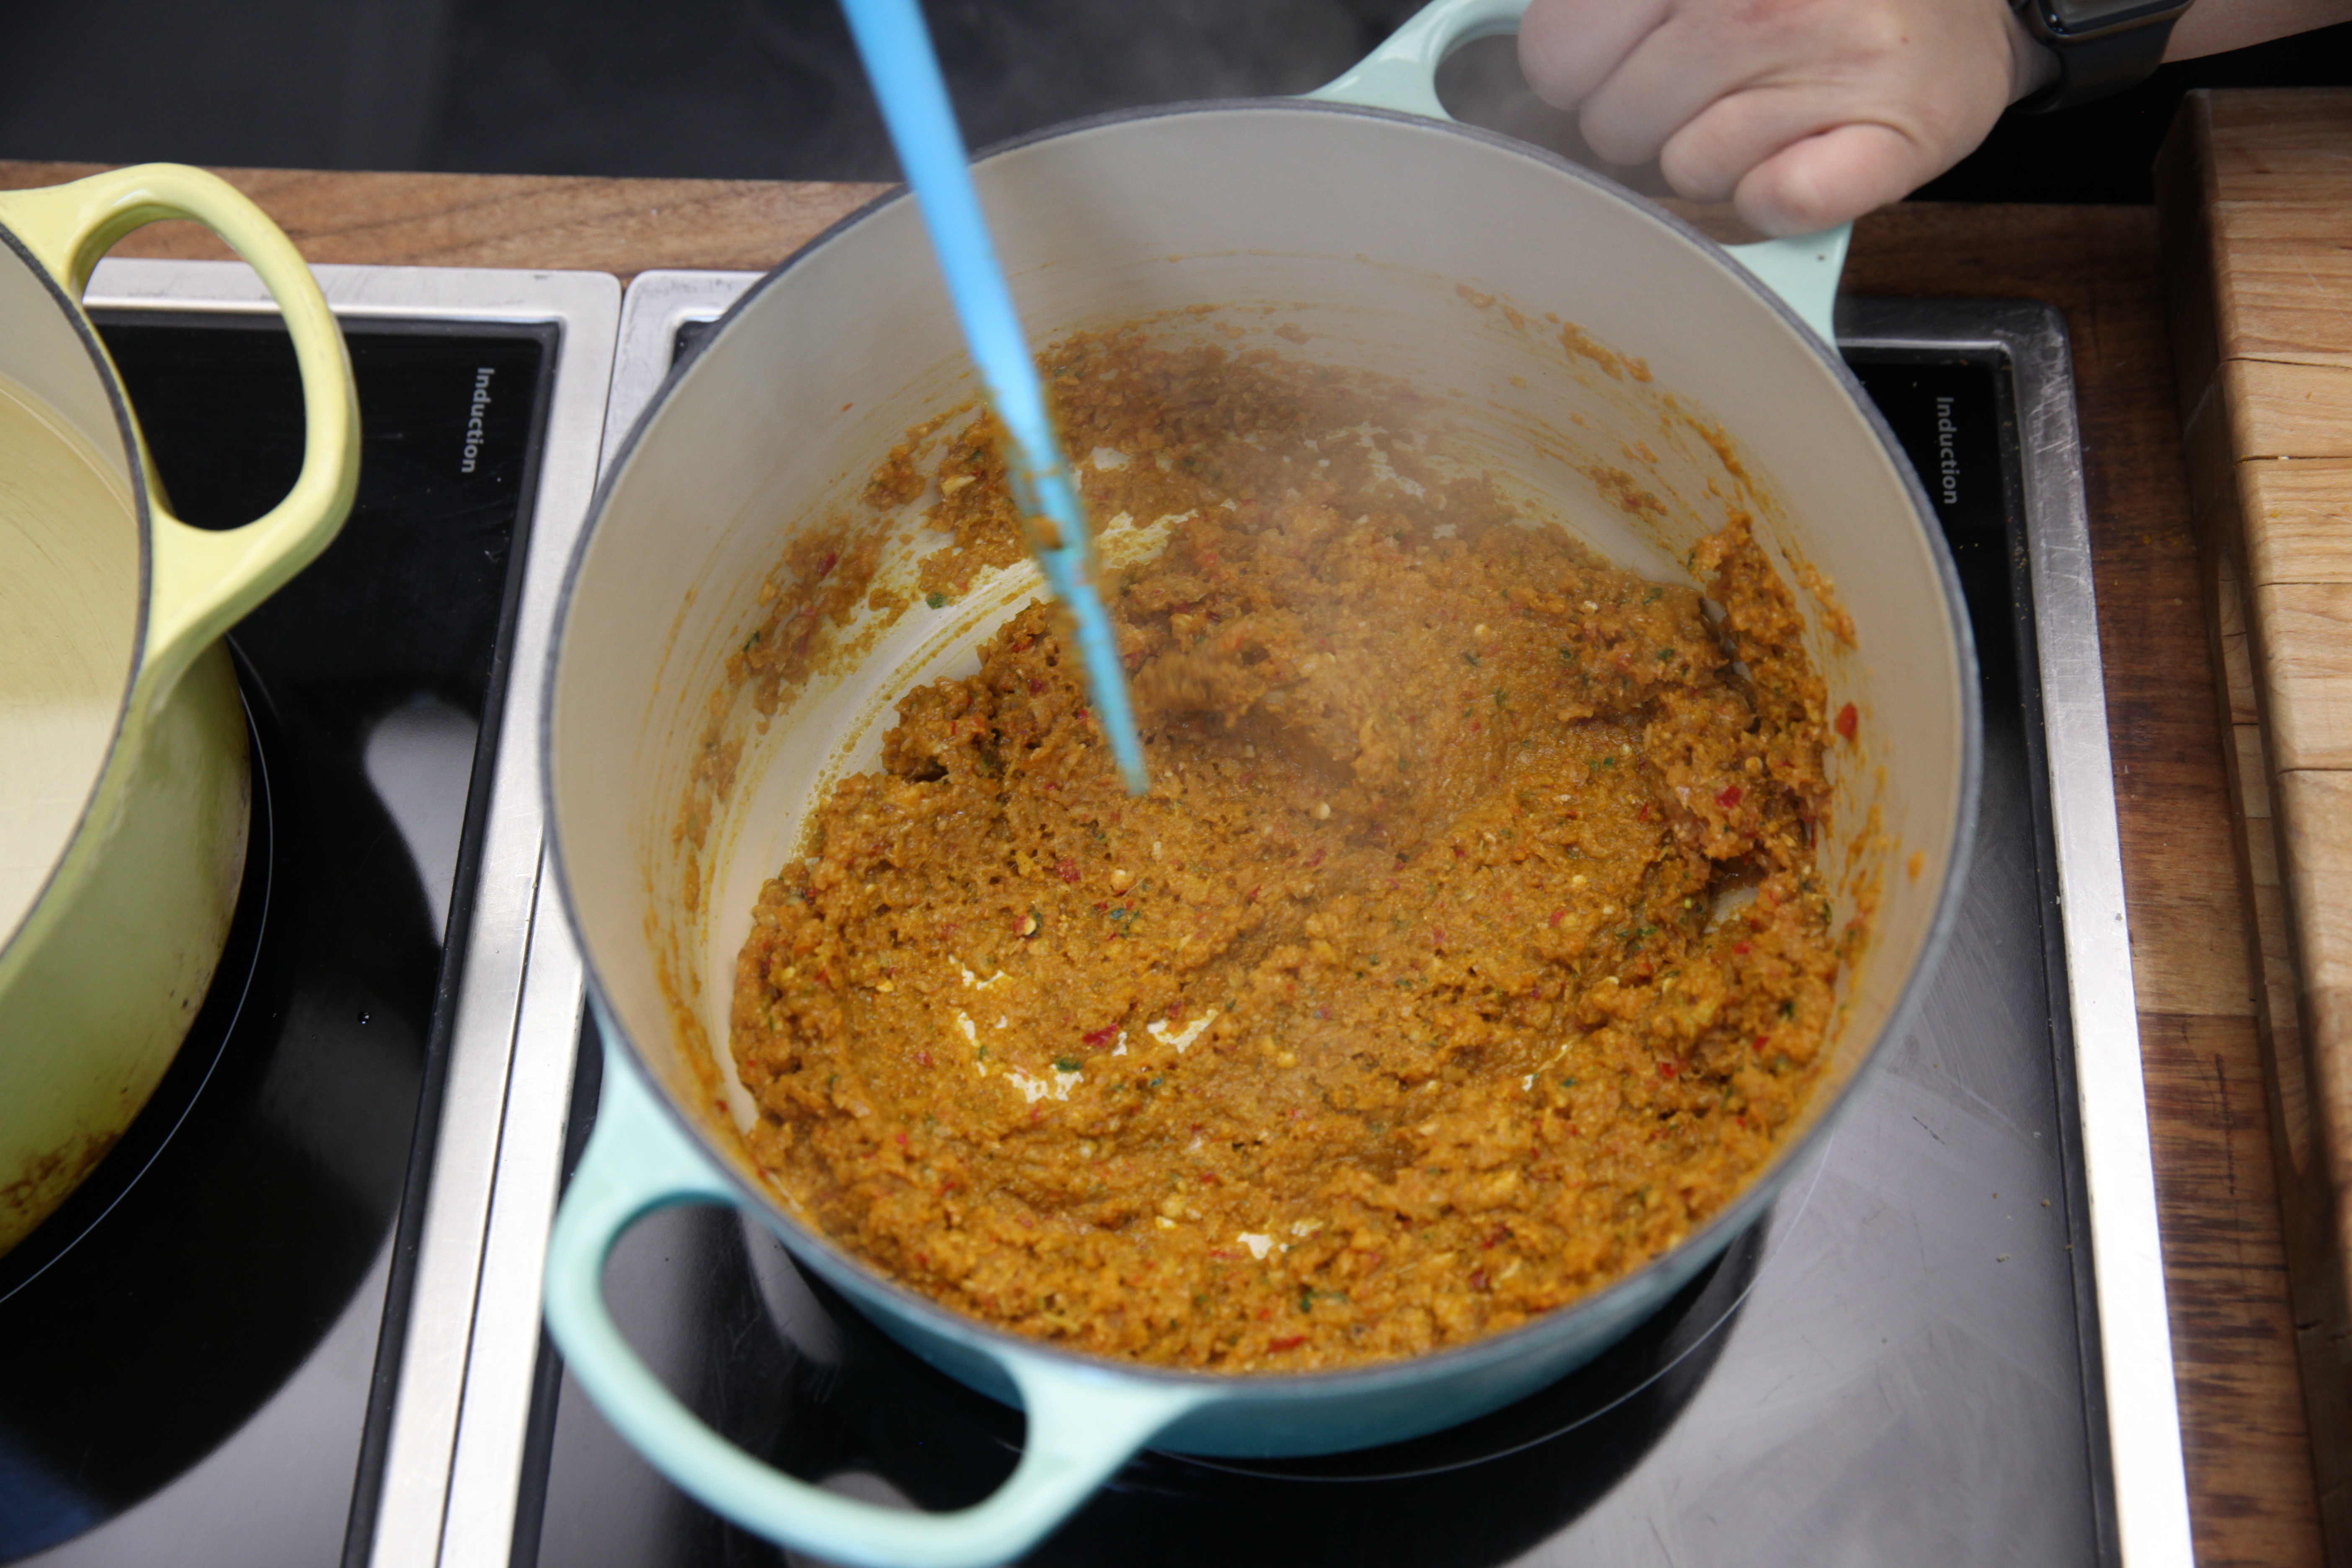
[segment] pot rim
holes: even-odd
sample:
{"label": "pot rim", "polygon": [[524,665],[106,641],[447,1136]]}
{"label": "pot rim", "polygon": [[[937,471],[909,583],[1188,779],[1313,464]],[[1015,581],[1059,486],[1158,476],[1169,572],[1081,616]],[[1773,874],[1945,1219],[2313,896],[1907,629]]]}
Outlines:
{"label": "pot rim", "polygon": [[[1760,1215],[1790,1175],[1823,1146],[1891,1039],[1910,1032],[1958,921],[1975,838],[1982,765],[1981,696],[1971,625],[1955,565],[1916,468],[1857,378],[1785,300],[1696,226],[1613,180],[1542,148],[1484,128],[1368,106],[1299,98],[1242,98],[1143,106],[1061,122],[991,144],[971,155],[974,167],[1013,152],[1112,126],[1175,116],[1264,110],[1367,118],[1470,141],[1588,184],[1700,249],[1801,337],[1825,363],[1890,458],[1928,547],[1957,656],[1961,725],[1958,816],[1932,916],[1895,1005],[1833,1100],[1796,1141],[1782,1147],[1735,1199],[1675,1245],[1601,1289],[1508,1330],[1394,1361],[1300,1373],[1207,1372],[1167,1367],[1077,1350],[1002,1329],[960,1312],[874,1268],[795,1215],[716,1151],[649,1068],[613,1007],[593,953],[581,942],[583,977],[594,1008],[655,1103],[723,1176],[744,1214],[755,1215],[810,1265],[858,1290],[876,1292],[928,1331],[1002,1364],[1008,1357],[1045,1357],[1094,1373],[1210,1392],[1213,1402],[1278,1394],[1369,1392],[1514,1361],[1534,1344],[1655,1287],[1664,1264],[1695,1252],[1717,1253]],[[824,228],[755,282],[673,364],[625,435],[599,481],[564,571],[551,634],[539,722],[542,801],[558,897],[575,933],[583,929],[565,858],[553,767],[558,688],[577,585],[614,485],[672,392],[732,321],[821,249],[912,194],[899,183]]]}
{"label": "pot rim", "polygon": [[0,960],[25,936],[54,893],[101,803],[105,781],[121,755],[135,694],[144,668],[152,582],[151,502],[144,443],[116,367],[80,305],[5,224],[0,224],[0,243],[47,290],[75,332],[102,383],[128,461],[138,557],[136,598],[131,632],[131,656],[118,700],[109,742],[92,774],[70,833],[16,921],[0,931]]}

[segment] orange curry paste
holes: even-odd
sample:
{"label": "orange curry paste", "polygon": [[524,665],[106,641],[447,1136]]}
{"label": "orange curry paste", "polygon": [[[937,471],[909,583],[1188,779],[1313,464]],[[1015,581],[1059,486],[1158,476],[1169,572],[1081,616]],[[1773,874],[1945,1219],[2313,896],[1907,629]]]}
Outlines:
{"label": "orange curry paste", "polygon": [[[1053,611],[1033,604],[992,637],[976,676],[926,685],[902,700],[879,773],[845,778],[814,813],[804,853],[763,889],[735,982],[732,1054],[760,1109],[753,1153],[827,1233],[880,1270],[982,1320],[1080,1350],[1216,1372],[1297,1371],[1409,1355],[1506,1329],[1591,1292],[1673,1246],[1742,1188],[1806,1100],[1831,1014],[1838,956],[1810,841],[1825,800],[1823,687],[1801,649],[1792,600],[1738,514],[1691,553],[1697,591],[1616,571],[1480,480],[1440,478],[1411,432],[1408,395],[1267,355],[1157,348],[1134,332],[1072,340],[1051,358],[1060,414],[1095,516],[1118,526],[1176,514],[1164,552],[1110,587],[1154,784],[1142,799],[1123,793]],[[964,561],[1000,558],[1011,514],[994,447],[982,429],[947,443],[932,518]],[[919,493],[886,464],[885,491]]]}

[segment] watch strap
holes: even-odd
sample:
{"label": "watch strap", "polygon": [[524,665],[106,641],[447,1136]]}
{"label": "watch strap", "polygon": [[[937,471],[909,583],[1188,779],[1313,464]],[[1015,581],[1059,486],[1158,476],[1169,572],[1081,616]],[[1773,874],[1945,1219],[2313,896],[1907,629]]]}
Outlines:
{"label": "watch strap", "polygon": [[2186,3],[2126,25],[2079,34],[2060,27],[2038,0],[2011,0],[2012,6],[2030,30],[2059,63],[2057,80],[2011,106],[2011,112],[2033,114],[2058,110],[2121,92],[2147,79],[2162,61],[2172,27],[2188,7]]}

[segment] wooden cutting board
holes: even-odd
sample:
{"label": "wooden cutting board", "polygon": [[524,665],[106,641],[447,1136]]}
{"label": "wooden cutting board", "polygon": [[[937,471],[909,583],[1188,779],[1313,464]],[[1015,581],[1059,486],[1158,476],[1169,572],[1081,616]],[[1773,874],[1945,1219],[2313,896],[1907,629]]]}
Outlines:
{"label": "wooden cutting board", "polygon": [[2331,1562],[2352,1562],[2352,89],[2200,91],[2185,104],[2159,165],[2159,208],[2179,395],[2210,626],[2225,681],[2221,699],[2237,757],[2231,800],[2262,983],[2259,998],[2298,1350]]}

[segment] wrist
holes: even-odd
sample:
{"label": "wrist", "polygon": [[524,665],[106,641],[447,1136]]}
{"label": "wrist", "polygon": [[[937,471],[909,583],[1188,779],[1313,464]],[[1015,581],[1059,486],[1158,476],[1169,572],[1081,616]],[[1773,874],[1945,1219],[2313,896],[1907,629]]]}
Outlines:
{"label": "wrist", "polygon": [[2056,83],[2062,71],[2056,55],[2035,36],[2017,9],[2006,0],[1996,0],[2002,14],[2002,23],[2009,46],[2010,77],[2008,102],[2014,104],[2044,90]]}

